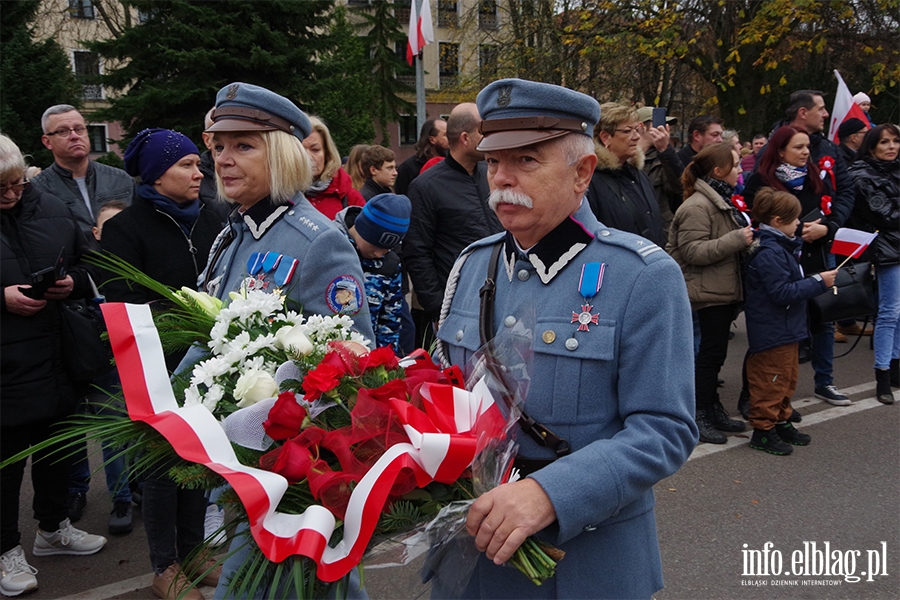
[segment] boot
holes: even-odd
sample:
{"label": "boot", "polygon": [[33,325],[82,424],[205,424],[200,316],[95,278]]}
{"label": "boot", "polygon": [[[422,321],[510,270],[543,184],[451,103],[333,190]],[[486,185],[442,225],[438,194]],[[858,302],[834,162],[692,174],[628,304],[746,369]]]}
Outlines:
{"label": "boot", "polygon": [[699,431],[699,436],[700,442],[719,444],[725,444],[727,441],[727,437],[716,429],[710,416],[706,410],[698,409],[695,418]]}
{"label": "boot", "polygon": [[900,388],[900,359],[895,358],[890,361],[890,382],[891,386]]}
{"label": "boot", "polygon": [[741,421],[730,419],[728,413],[721,403],[717,401],[713,405],[711,413],[714,427],[720,431],[733,432],[741,432],[745,430],[745,424]]}
{"label": "boot", "polygon": [[737,407],[738,411],[745,420],[749,419],[750,398],[749,394],[742,390],[739,396]]}
{"label": "boot", "polygon": [[876,385],[876,393],[878,401],[884,404],[894,404],[894,399],[891,388],[890,375],[890,369],[875,369]]}

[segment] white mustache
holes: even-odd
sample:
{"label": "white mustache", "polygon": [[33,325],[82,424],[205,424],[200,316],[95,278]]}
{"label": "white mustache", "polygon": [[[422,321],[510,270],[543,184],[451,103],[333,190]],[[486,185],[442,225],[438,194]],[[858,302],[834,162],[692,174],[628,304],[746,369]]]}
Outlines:
{"label": "white mustache", "polygon": [[489,199],[489,206],[494,212],[499,204],[508,204],[521,206],[529,209],[533,209],[533,200],[525,194],[507,189],[498,189],[491,192]]}

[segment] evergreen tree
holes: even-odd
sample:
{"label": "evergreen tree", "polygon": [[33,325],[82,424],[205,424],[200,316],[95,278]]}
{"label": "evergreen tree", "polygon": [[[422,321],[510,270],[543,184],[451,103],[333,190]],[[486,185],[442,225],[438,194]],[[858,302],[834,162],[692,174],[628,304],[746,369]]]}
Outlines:
{"label": "evergreen tree", "polygon": [[89,43],[89,48],[120,67],[108,69],[102,78],[104,86],[125,93],[112,99],[110,107],[100,113],[100,117],[123,123],[130,138],[146,127],[162,127],[175,129],[199,142],[205,113],[214,105],[216,92],[228,83],[238,81],[263,86],[300,104],[309,103],[310,82],[316,79],[316,55],[327,41],[328,10],[333,6],[332,0],[268,0],[264,2],[180,0],[126,0],[124,4],[138,9],[147,17],[145,21],[125,30],[116,38]]}
{"label": "evergreen tree", "polygon": [[325,121],[340,152],[346,155],[354,144],[371,144],[375,134],[374,124],[376,100],[370,76],[370,64],[364,43],[355,33],[353,25],[347,21],[345,7],[341,6],[335,10],[331,33],[330,49],[320,55],[320,79],[313,84],[310,95],[310,110]]}
{"label": "evergreen tree", "polygon": [[81,88],[76,81],[68,58],[64,50],[53,39],[33,41],[33,22],[41,0],[21,0],[16,2],[3,2],[0,26],[0,130],[17,144],[24,154],[31,154],[30,163],[42,167],[49,165],[53,160],[51,153],[43,147],[41,140],[42,133],[40,119],[45,109],[56,104],[68,104],[77,105],[80,99]]}
{"label": "evergreen tree", "polygon": [[365,33],[361,36],[369,55],[369,76],[372,86],[374,114],[379,122],[382,132],[382,145],[390,146],[390,133],[385,127],[387,123],[396,121],[399,114],[415,112],[415,106],[402,98],[400,94],[414,94],[415,90],[401,81],[397,76],[413,74],[413,70],[397,53],[398,43],[402,44],[407,38],[400,28],[400,24],[395,15],[395,8],[400,6],[386,0],[372,0],[371,4],[356,6],[350,9],[362,19],[358,29]]}

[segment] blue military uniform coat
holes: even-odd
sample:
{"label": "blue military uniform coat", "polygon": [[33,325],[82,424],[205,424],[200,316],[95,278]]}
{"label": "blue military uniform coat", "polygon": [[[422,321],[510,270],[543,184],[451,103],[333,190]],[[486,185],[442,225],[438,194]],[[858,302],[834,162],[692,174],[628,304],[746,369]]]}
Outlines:
{"label": "blue military uniform coat", "polygon": [[352,317],[357,331],[371,341],[375,339],[365,298],[364,278],[356,252],[345,236],[333,223],[311,206],[302,194],[298,193],[288,204],[276,206],[267,198],[251,207],[243,213],[233,212],[228,225],[214,242],[209,262],[200,279],[200,289],[220,298],[226,297],[229,292],[238,290],[245,281],[252,287],[269,290],[279,286],[277,270],[262,270],[252,277],[248,274],[248,261],[255,252],[282,254],[282,261],[297,259],[296,270],[281,290],[297,304],[288,307],[307,315],[314,314],[330,315],[342,313]]}
{"label": "blue military uniform coat", "polygon": [[[690,309],[683,277],[677,264],[656,245],[638,236],[607,228],[595,219],[587,202],[525,255],[509,234],[499,234],[477,242],[464,251],[449,278],[460,275],[455,290],[449,285],[438,337],[445,345],[449,362],[464,365],[482,344],[479,335],[479,289],[484,283],[493,244],[503,243],[497,277],[494,326],[498,332],[533,314],[533,360],[524,410],[571,444],[572,453],[529,475],[544,487],[559,520],[540,534],[566,552],[555,577],[538,588],[513,568],[495,566],[482,555],[464,597],[497,598],[615,598],[649,597],[663,585],[654,513],[653,485],[676,471],[687,460],[699,437],[693,417],[694,397]],[[586,301],[578,289],[583,265],[592,262],[606,263],[600,291]],[[555,455],[518,430],[519,456],[531,459],[550,459]],[[597,319],[580,332],[574,319],[586,303]]]}

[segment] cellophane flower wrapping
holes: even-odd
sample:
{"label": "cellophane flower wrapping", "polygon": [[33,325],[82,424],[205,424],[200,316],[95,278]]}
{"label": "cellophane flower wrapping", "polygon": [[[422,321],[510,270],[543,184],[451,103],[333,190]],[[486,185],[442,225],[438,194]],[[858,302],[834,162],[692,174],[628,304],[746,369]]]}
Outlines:
{"label": "cellophane flower wrapping", "polygon": [[[471,466],[471,482],[472,498],[446,504],[433,520],[401,536],[396,536],[372,549],[366,557],[366,567],[371,568],[407,565],[425,555],[421,573],[422,581],[440,590],[439,597],[461,597],[471,577],[480,553],[466,530],[468,511],[475,498],[502,484],[518,480],[518,475],[512,467],[519,446],[512,435],[501,438],[485,439]],[[530,381],[534,329],[528,326],[535,318],[518,318],[516,325],[503,331],[488,344],[479,349],[466,366],[467,386],[470,390],[477,384],[486,385],[504,412],[507,433],[511,430],[520,416]],[[541,584],[543,577],[532,577],[536,584]]]}

